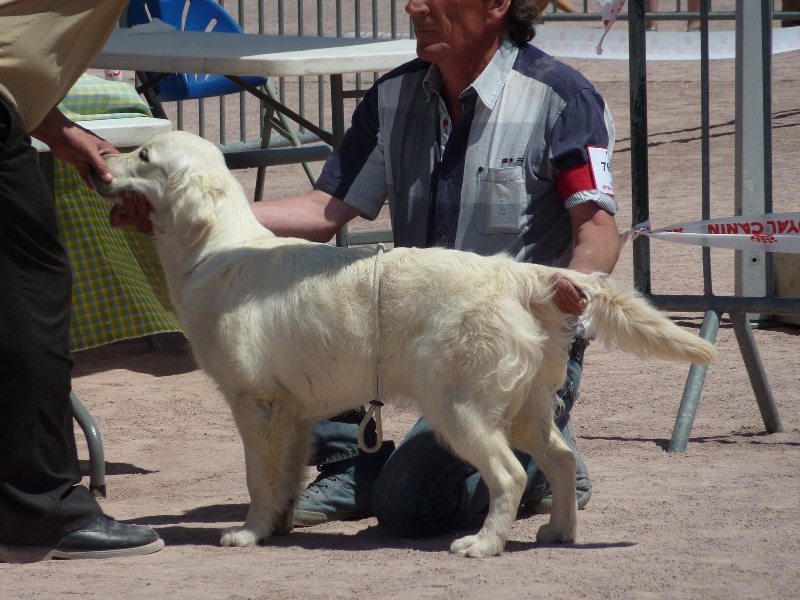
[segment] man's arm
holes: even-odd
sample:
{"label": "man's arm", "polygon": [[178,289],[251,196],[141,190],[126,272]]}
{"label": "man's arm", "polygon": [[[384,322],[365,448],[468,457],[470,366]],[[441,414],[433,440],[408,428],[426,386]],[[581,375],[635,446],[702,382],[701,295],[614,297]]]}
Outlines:
{"label": "man's arm", "polygon": [[[260,223],[275,234],[282,237],[296,237],[319,242],[328,242],[341,227],[359,215],[357,210],[337,199],[318,190],[313,190],[302,196],[282,198],[251,203],[251,208],[255,216]],[[148,235],[152,233],[152,223],[149,217],[151,209],[145,197],[140,194],[131,194],[123,198],[124,205],[115,205],[111,211],[110,220],[113,227],[134,226],[141,232]]]}
{"label": "man's arm", "polygon": [[[573,232],[574,248],[568,268],[589,274],[596,272],[609,273],[613,270],[620,254],[619,233],[613,216],[592,202],[586,202],[569,209]],[[561,311],[570,314],[578,315],[582,313],[586,304],[581,292],[565,279],[557,277],[558,289],[554,300]]]}
{"label": "man's arm", "polygon": [[577,205],[569,210],[575,244],[569,264],[569,268],[588,274],[596,272],[611,273],[619,257],[620,252],[619,233],[614,217],[591,201]]}
{"label": "man's arm", "polygon": [[281,237],[296,237],[318,242],[328,242],[341,227],[359,215],[357,210],[338,199],[318,190],[313,190],[302,196],[277,199],[252,203],[251,208],[258,221],[269,230]]}

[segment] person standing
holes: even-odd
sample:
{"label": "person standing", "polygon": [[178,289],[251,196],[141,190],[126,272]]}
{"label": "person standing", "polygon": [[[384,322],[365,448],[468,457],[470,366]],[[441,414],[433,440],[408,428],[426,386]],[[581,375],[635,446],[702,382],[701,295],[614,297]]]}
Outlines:
{"label": "person standing", "polygon": [[127,2],[123,0],[0,0],[0,207],[4,216],[0,223],[0,408],[0,562],[29,562],[54,558],[103,558],[145,554],[158,551],[165,545],[152,528],[123,523],[106,516],[89,490],[81,484],[70,399],[72,363],[69,352],[69,325],[71,297],[71,272],[65,252],[57,238],[55,200],[40,169],[36,150],[31,146],[31,134],[47,144],[55,156],[74,165],[86,181],[92,169],[108,181],[113,177],[102,156],[118,152],[110,144],[68,120],[55,107],[105,44]]}

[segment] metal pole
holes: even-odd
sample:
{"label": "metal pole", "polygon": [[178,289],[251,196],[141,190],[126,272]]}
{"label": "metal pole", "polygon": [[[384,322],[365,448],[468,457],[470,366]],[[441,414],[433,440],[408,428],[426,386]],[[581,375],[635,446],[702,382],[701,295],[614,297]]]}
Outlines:
{"label": "metal pole", "polygon": [[[667,452],[676,453],[685,451],[690,435],[699,402],[700,394],[703,388],[708,366],[692,365],[688,375],[672,435]],[[719,329],[720,313],[710,309],[705,315],[701,328],[700,337],[714,344]]]}
{"label": "metal pole", "polygon": [[[735,100],[736,104],[735,157],[735,215],[762,214],[772,211],[771,169],[771,56],[772,0],[736,0],[736,63]],[[737,251],[735,253],[735,294],[746,296],[763,296],[772,293],[771,271],[768,267],[765,252]],[[752,313],[749,318],[759,320],[766,316]]]}
{"label": "metal pole", "polygon": [[[632,207],[633,226],[649,219],[648,143],[647,136],[646,44],[645,37],[645,0],[631,0],[629,11],[629,62],[630,96]],[[633,243],[633,266],[634,284],[637,289],[648,294],[651,288],[650,248],[648,236],[639,236]]]}
{"label": "metal pole", "polygon": [[730,313],[731,321],[744,362],[767,433],[784,432],[778,411],[758,349],[749,323],[744,313]]}
{"label": "metal pole", "polygon": [[[711,219],[710,210],[710,96],[709,73],[708,17],[710,0],[701,0],[701,88],[701,190],[702,196],[701,219],[706,220]],[[712,280],[711,257],[710,248],[702,247],[702,254],[704,289],[704,294],[709,296],[713,293]]]}
{"label": "metal pole", "polygon": [[71,392],[70,397],[74,419],[76,420],[83,431],[86,438],[90,460],[90,481],[89,490],[97,497],[106,497],[105,467],[104,452],[100,431],[96,423],[75,392]]}

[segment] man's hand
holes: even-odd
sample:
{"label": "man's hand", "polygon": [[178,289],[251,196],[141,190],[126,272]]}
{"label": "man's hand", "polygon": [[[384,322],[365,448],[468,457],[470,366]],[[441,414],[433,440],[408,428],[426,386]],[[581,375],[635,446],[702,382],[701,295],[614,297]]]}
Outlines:
{"label": "man's hand", "polygon": [[553,300],[560,311],[567,314],[576,315],[581,315],[587,306],[588,302],[584,294],[569,281],[560,274],[556,273],[549,278],[556,288],[555,294]]}
{"label": "man's hand", "polygon": [[[33,136],[47,144],[54,156],[74,166],[84,181],[93,188],[90,172],[94,171],[104,181],[109,182],[113,180],[113,174],[103,157],[110,154],[119,154],[118,150],[105,140],[68,119],[57,108],[53,108],[45,117],[40,125],[31,132]],[[152,223],[149,217],[152,208],[147,200],[142,194],[128,192],[123,195],[123,205],[115,205],[110,212],[111,226],[118,227],[133,225],[141,232],[148,235],[152,235]]]}
{"label": "man's hand", "polygon": [[91,187],[93,186],[90,176],[91,171],[96,172],[103,181],[111,181],[114,177],[103,156],[111,154],[119,154],[118,150],[110,143],[71,121],[55,107],[45,117],[42,122],[30,134],[47,144],[55,157],[74,166],[83,180]]}
{"label": "man's hand", "polygon": [[152,212],[152,207],[145,196],[139,193],[131,192],[127,192],[123,194],[123,205],[114,205],[110,213],[110,224],[114,227],[122,227],[132,225],[138,229],[141,233],[148,235],[152,235],[152,222],[150,219],[150,212]]}

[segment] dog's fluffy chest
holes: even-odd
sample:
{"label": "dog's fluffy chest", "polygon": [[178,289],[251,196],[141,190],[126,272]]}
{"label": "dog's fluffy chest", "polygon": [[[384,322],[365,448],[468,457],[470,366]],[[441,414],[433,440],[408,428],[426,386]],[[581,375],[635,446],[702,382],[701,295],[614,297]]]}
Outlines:
{"label": "dog's fluffy chest", "polygon": [[[349,396],[360,397],[371,389],[373,324],[372,273],[366,272],[368,265],[344,261],[339,265],[315,267],[314,261],[295,261],[274,250],[265,253],[259,248],[242,248],[205,261],[186,278],[176,302],[183,326],[200,366],[212,376],[228,396],[263,396],[265,392],[288,393],[295,398],[329,402]],[[319,377],[320,364],[330,365],[330,369],[353,371],[358,375],[345,381],[335,377]]]}

